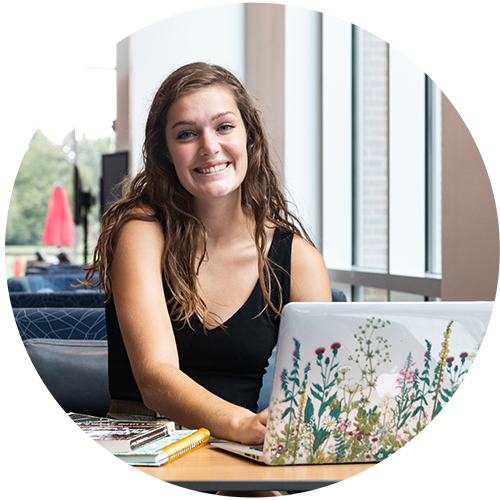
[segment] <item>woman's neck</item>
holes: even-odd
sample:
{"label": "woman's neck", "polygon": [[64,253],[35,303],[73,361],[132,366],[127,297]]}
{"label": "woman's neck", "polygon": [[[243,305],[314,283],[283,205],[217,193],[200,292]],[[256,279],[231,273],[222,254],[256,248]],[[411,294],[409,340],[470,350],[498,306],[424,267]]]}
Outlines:
{"label": "woman's neck", "polygon": [[235,195],[207,200],[195,200],[195,212],[198,217],[205,227],[207,231],[207,243],[209,247],[215,247],[225,245],[236,239],[243,237],[247,237],[253,234],[253,225],[252,218],[243,210],[240,193],[235,193]]}

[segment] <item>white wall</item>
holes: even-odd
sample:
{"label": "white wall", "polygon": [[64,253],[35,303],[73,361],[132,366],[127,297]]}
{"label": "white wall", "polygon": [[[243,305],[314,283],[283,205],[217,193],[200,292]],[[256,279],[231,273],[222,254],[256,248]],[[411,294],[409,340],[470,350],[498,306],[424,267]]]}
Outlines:
{"label": "white wall", "polygon": [[138,172],[142,166],[141,150],[144,137],[144,129],[150,104],[157,89],[165,78],[174,70],[183,65],[191,62],[200,61],[217,64],[226,67],[244,81],[245,75],[245,44],[244,3],[201,9],[168,18],[147,27],[128,37],[129,52],[128,63],[128,96],[129,114],[128,118],[130,165],[132,173]]}
{"label": "white wall", "polygon": [[322,202],[321,175],[322,153],[321,103],[321,16],[317,11],[287,6],[285,12],[285,177],[286,195],[297,207],[297,214],[317,246],[321,249],[322,237],[322,224],[321,214]]}

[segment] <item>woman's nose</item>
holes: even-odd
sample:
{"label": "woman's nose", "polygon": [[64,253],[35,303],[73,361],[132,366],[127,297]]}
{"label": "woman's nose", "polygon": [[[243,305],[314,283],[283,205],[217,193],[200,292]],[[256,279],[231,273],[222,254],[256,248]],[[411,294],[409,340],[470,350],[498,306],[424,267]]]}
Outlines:
{"label": "woman's nose", "polygon": [[201,135],[200,148],[200,155],[205,156],[211,156],[219,152],[220,148],[219,144],[214,135],[209,132],[205,132]]}

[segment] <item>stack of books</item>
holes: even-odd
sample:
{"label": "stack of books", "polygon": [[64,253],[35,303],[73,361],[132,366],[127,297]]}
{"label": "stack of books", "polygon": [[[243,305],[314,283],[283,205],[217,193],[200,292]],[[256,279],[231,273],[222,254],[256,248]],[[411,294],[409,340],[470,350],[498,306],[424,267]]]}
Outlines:
{"label": "stack of books", "polygon": [[173,422],[122,421],[69,412],[68,415],[79,427],[83,431],[96,442],[125,462],[131,465],[150,466],[158,466],[169,463],[186,454],[202,446],[210,440],[210,434],[207,429],[187,430],[176,430]]}

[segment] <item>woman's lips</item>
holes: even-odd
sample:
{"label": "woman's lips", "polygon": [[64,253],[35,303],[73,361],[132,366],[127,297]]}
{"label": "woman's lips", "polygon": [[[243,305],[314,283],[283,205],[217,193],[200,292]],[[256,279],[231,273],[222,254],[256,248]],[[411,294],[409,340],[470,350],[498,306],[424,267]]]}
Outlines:
{"label": "woman's lips", "polygon": [[203,174],[209,174],[218,172],[223,170],[227,168],[228,167],[230,162],[225,162],[227,163],[223,163],[209,167],[203,168],[200,167],[195,169],[196,172]]}

